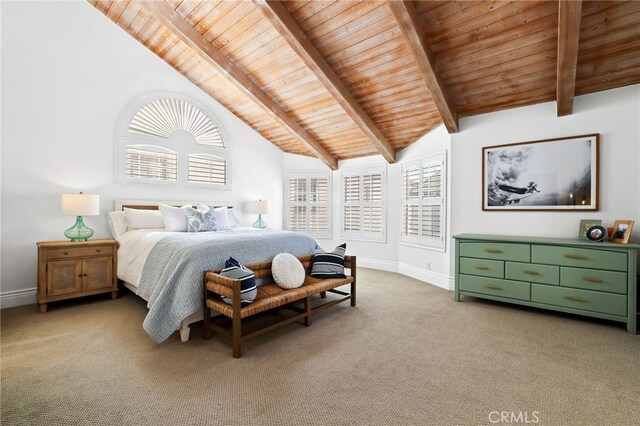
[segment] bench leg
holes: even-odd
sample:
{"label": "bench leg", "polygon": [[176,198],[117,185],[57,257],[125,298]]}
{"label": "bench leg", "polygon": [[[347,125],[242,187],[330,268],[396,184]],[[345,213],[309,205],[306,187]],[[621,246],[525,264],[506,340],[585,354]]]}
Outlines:
{"label": "bench leg", "polygon": [[320,293],[320,297],[323,299],[325,299],[327,296],[326,291],[324,291]]}
{"label": "bench leg", "polygon": [[355,281],[351,283],[350,288],[351,298],[350,303],[352,307],[355,307],[356,305],[356,283]]}
{"label": "bench leg", "polygon": [[241,358],[241,319],[238,313],[237,318],[235,314],[234,316],[232,326],[232,338],[233,358]]}
{"label": "bench leg", "polygon": [[304,299],[304,305],[306,313],[306,315],[304,320],[304,324],[307,328],[308,327],[312,324],[311,297],[309,296]]}

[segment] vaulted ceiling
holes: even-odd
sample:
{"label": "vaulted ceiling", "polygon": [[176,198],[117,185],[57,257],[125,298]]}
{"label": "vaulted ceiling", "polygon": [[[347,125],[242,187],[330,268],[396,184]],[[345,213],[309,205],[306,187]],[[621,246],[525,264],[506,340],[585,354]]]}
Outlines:
{"label": "vaulted ceiling", "polygon": [[509,108],[556,100],[558,116],[571,114],[574,96],[640,83],[640,1],[349,1],[222,1],[218,0],[116,1],[90,1],[97,9],[283,151],[321,158],[330,168],[337,168],[337,160],[379,154],[394,163],[395,154],[443,122],[450,133],[460,131],[459,118]]}

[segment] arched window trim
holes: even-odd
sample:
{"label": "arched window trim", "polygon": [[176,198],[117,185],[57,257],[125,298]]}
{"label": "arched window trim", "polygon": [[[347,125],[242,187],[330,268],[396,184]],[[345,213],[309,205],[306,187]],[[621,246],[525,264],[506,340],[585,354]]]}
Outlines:
{"label": "arched window trim", "polygon": [[[151,94],[135,100],[121,114],[118,121],[116,151],[117,177],[118,183],[135,183],[197,187],[219,190],[231,190],[231,169],[232,164],[224,128],[214,114],[206,107],[200,103],[184,95],[167,92]],[[172,151],[177,153],[177,180],[158,180],[150,178],[135,178],[127,175],[127,147],[136,145],[145,145]],[[172,130],[169,137],[131,131],[130,124],[136,115],[146,106],[163,99],[168,100],[178,100],[172,104],[179,105],[179,111],[173,111],[178,114],[186,111],[189,115],[182,118],[173,116],[165,124],[164,135],[170,134],[167,129]],[[224,159],[226,174],[225,184],[212,183],[190,182],[189,177],[189,155],[204,154]],[[202,115],[206,116],[217,128],[218,133],[222,140],[223,147],[217,147],[206,143],[206,139],[200,131],[198,137],[184,128],[193,115],[202,112],[199,122],[192,123],[191,129],[196,129],[203,124]],[[171,136],[178,130],[185,131],[193,137],[193,143],[186,143],[174,140]],[[184,107],[189,104],[194,108]]]}

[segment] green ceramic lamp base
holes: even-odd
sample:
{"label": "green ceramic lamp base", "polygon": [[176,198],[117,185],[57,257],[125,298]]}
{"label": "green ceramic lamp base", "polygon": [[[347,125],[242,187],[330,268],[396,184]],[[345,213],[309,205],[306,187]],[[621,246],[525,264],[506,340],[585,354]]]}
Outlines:
{"label": "green ceramic lamp base", "polygon": [[258,219],[253,223],[253,227],[263,229],[267,227],[267,225],[262,218],[261,214],[259,214]]}
{"label": "green ceramic lamp base", "polygon": [[72,241],[77,242],[86,241],[93,235],[94,231],[87,227],[85,225],[83,221],[82,216],[77,216],[76,222],[74,226],[68,229],[63,234]]}

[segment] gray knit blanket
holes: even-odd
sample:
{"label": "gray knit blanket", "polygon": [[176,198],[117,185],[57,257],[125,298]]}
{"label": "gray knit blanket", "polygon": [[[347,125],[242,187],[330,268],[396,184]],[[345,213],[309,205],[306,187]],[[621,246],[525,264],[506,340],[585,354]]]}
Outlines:
{"label": "gray knit blanket", "polygon": [[250,231],[187,233],[166,236],[157,242],[146,260],[137,293],[148,301],[149,312],[143,323],[144,330],[158,343],[162,342],[178,329],[182,321],[203,307],[203,272],[207,270],[222,269],[226,260],[231,256],[243,264],[270,261],[279,253],[288,253],[298,256],[313,254],[317,244],[312,237],[296,232],[271,230]]}

